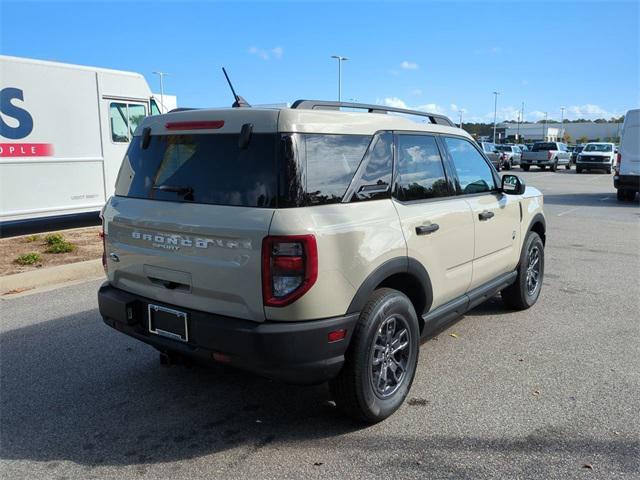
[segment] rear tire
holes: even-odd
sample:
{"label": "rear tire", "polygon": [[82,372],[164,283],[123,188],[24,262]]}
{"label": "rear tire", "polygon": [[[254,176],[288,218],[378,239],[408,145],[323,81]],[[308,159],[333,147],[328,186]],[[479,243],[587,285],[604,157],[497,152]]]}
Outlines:
{"label": "rear tire", "polygon": [[522,170],[525,171],[529,171],[530,167],[529,165],[521,165]]}
{"label": "rear tire", "polygon": [[387,418],[401,406],[409,391],[415,374],[419,353],[419,326],[415,310],[409,298],[399,291],[387,288],[381,288],[373,293],[361,313],[353,334],[350,346],[345,356],[345,363],[339,375],[330,382],[330,388],[337,406],[346,414],[358,421],[369,423],[377,423]]}
{"label": "rear tire", "polygon": [[606,170],[607,174],[611,174],[612,172],[611,166],[610,168],[609,166]]}
{"label": "rear tire", "polygon": [[556,172],[557,170],[558,165],[557,160],[550,166],[550,170],[553,172]]}
{"label": "rear tire", "polygon": [[567,163],[566,167],[565,165],[566,170],[571,170],[571,162],[569,162],[570,163]]}
{"label": "rear tire", "polygon": [[542,166],[540,166],[540,170],[542,171],[546,170],[546,166],[544,165]]}
{"label": "rear tire", "polygon": [[576,173],[578,174],[582,173],[582,169],[580,167],[576,167]]}
{"label": "rear tire", "polygon": [[527,309],[534,305],[539,297],[542,286],[544,274],[544,245],[540,237],[536,232],[530,231],[526,236],[521,255],[517,271],[517,276],[515,282],[500,293],[504,304],[509,307],[514,309],[521,310]]}

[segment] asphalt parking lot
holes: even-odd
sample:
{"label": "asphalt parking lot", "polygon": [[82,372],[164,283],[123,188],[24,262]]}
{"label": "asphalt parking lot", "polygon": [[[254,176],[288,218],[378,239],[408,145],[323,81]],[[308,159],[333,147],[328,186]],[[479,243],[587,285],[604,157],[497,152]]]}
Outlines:
{"label": "asphalt parking lot", "polygon": [[116,478],[440,478],[640,478],[640,205],[617,202],[610,174],[518,170],[514,172],[543,191],[548,225],[544,289],[537,305],[527,312],[507,312],[497,297],[471,312],[422,347],[418,371],[407,402],[395,415],[380,424],[364,428],[342,418],[331,403],[327,387],[294,387],[223,368],[160,367],[156,351],[106,327],[98,316],[96,300],[97,281],[1,300],[0,383],[1,409],[0,475],[6,479],[39,478],[65,479]]}

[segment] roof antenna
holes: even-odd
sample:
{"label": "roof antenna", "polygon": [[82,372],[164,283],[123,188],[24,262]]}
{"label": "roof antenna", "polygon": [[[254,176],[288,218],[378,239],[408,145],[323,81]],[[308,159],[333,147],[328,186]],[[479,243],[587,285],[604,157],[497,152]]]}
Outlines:
{"label": "roof antenna", "polygon": [[235,100],[233,104],[232,105],[233,108],[250,107],[252,106],[242,97],[236,94],[236,93],[231,82],[227,73],[224,67],[222,67],[223,72],[229,85],[232,92]]}

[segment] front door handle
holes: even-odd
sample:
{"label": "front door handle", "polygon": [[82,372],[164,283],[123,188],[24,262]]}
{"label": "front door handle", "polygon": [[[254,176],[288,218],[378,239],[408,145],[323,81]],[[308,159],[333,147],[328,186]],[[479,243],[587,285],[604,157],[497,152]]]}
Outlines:
{"label": "front door handle", "polygon": [[494,217],[494,212],[488,211],[487,212],[486,210],[480,213],[479,214],[479,220],[484,221],[488,220]]}
{"label": "front door handle", "polygon": [[430,225],[425,225],[417,226],[416,229],[416,234],[419,235],[425,235],[430,234],[438,230],[440,225],[436,224],[428,224]]}

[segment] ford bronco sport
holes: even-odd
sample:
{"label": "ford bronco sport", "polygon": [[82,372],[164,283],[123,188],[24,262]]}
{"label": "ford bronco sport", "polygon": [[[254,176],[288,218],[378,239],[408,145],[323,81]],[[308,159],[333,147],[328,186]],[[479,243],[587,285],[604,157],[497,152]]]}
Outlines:
{"label": "ford bronco sport", "polygon": [[[412,384],[418,360],[420,340],[434,335],[451,321],[499,292],[507,307],[529,309],[539,297],[544,271],[545,224],[542,194],[513,175],[500,176],[470,136],[441,115],[378,106],[305,100],[295,102],[291,108],[242,108],[186,110],[145,118],[137,129],[119,173],[115,193],[103,210],[106,282],[99,288],[99,310],[106,324],[159,350],[164,359],[191,357],[225,363],[287,382],[310,384],[329,381],[336,404],[348,414],[366,422],[377,422],[389,416],[402,404]],[[421,124],[408,119],[408,114],[421,116]]]}

